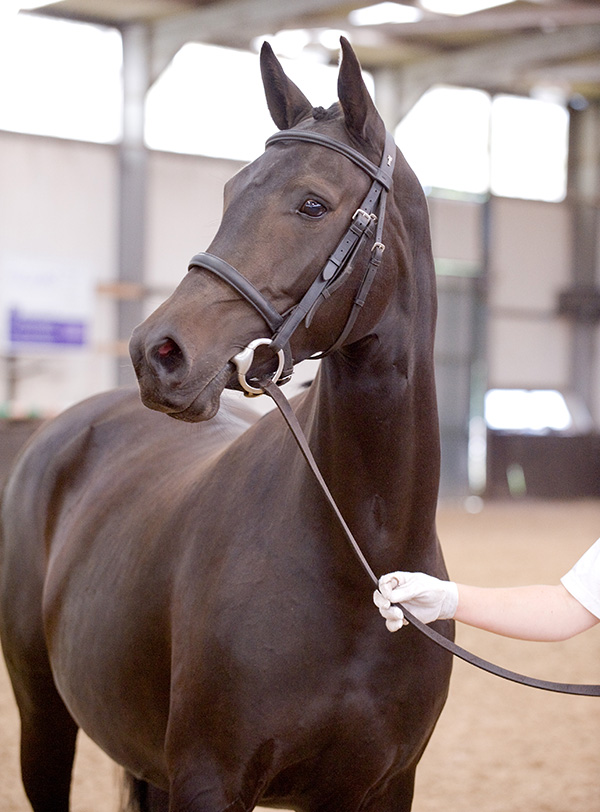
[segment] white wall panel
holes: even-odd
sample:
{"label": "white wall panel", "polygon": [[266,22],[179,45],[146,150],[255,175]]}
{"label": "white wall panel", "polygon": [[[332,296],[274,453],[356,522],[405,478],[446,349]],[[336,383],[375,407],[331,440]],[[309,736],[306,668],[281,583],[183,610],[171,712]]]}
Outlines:
{"label": "white wall panel", "polygon": [[226,181],[242,167],[243,163],[200,157],[155,152],[151,156],[150,167],[147,252],[148,258],[148,285],[172,290],[186,273],[189,259],[196,253],[206,250],[219,225],[222,214],[223,189]]}
{"label": "white wall panel", "polygon": [[[114,148],[64,140],[0,133],[0,280],[8,277],[13,268],[50,265],[76,270],[87,278],[92,289],[116,276],[116,236],[117,154]],[[18,376],[17,399],[25,412],[35,409],[45,413],[57,411],[89,394],[110,387],[113,383],[113,359],[102,349],[112,341],[114,320],[112,302],[98,297],[94,304],[91,319],[91,345],[84,349],[52,351],[43,348],[21,355],[16,366]],[[0,366],[0,405],[7,397],[7,362]]]}
{"label": "white wall panel", "polygon": [[428,200],[429,205],[433,251],[436,258],[463,260],[471,262],[477,262],[481,260],[482,247],[481,204],[471,201],[454,200],[437,197],[433,197]]}
{"label": "white wall panel", "polygon": [[488,388],[530,388],[567,390],[569,377],[569,328],[562,320],[538,320],[497,317],[492,317],[488,324]]}
{"label": "white wall panel", "polygon": [[500,198],[493,198],[492,205],[489,304],[492,311],[503,308],[526,308],[534,311],[555,312],[558,293],[570,284],[570,223],[568,205]]}
{"label": "white wall panel", "polygon": [[488,295],[488,387],[557,388],[564,392],[569,389],[570,326],[566,320],[557,316],[558,293],[570,286],[570,213],[567,205],[501,198],[494,198],[491,203],[490,256]]}

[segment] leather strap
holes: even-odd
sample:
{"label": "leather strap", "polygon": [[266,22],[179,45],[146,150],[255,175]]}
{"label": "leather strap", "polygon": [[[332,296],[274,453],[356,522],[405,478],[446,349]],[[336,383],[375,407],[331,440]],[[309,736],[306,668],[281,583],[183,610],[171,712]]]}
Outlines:
{"label": "leather strap", "polygon": [[[485,671],[507,680],[527,686],[549,691],[575,695],[592,696],[600,696],[600,685],[562,683],[547,681],[519,674],[492,663],[473,654],[442,635],[434,629],[420,621],[403,606],[399,605],[408,621],[433,642],[455,656]],[[340,523],[343,531],[361,565],[375,586],[378,587],[378,579],[370,566],[342,515],[318,468],[303,431],[290,404],[281,390],[271,380],[264,380],[260,385],[275,403],[292,433],[311,471]]]}
{"label": "leather strap", "polygon": [[201,252],[192,257],[188,266],[188,271],[198,268],[209,270],[214,274],[229,284],[259,312],[273,332],[283,323],[284,317],[277,312],[270,303],[255,286],[232,266],[222,259],[209,253]]}
{"label": "leather strap", "polygon": [[[201,252],[192,257],[188,266],[188,271],[199,268],[208,270],[226,282],[253,306],[263,318],[273,333],[277,331],[285,321],[285,317],[280,314],[254,285],[235,268],[221,258],[209,253]],[[287,343],[282,347],[285,360],[283,372],[279,383],[284,383],[289,380],[293,372],[293,361],[289,344]]]}
{"label": "leather strap", "polygon": [[325,265],[321,273],[313,282],[298,304],[292,309],[281,326],[274,332],[271,348],[275,353],[289,342],[292,335],[301,322],[305,319],[323,293],[332,283],[345,266],[365,235],[371,222],[370,213],[361,208]]}
{"label": "leather strap", "polygon": [[[375,180],[380,181],[388,191],[390,189],[392,172],[387,168],[392,165],[387,163],[387,157],[384,153],[384,160],[381,165],[377,166],[355,149],[324,134],[309,131],[289,129],[281,131],[268,138],[266,142],[267,147],[277,142],[293,140],[317,144],[334,150],[348,158],[356,164]],[[391,156],[395,156],[395,149]],[[387,133],[388,138],[393,138]]]}

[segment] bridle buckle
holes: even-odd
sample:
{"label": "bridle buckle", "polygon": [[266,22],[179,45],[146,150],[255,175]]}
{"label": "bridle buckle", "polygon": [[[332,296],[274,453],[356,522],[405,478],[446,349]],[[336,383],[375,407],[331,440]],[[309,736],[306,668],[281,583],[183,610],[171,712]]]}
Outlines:
{"label": "bridle buckle", "polygon": [[354,220],[358,217],[361,217],[367,221],[371,221],[375,222],[377,219],[377,215],[373,213],[367,211],[359,207],[352,216],[352,220]]}

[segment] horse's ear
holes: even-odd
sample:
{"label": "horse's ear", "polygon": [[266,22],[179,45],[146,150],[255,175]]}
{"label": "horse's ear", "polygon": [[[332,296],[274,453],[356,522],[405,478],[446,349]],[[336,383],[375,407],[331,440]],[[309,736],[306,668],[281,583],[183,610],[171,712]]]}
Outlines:
{"label": "horse's ear", "polygon": [[338,96],[344,114],[346,126],[350,133],[360,141],[371,143],[378,143],[385,135],[385,126],[371,98],[363,79],[360,64],[349,42],[345,37],[341,37],[342,57],[338,79]]}
{"label": "horse's ear", "polygon": [[260,57],[261,73],[269,111],[275,123],[279,129],[283,130],[292,128],[301,120],[312,112],[312,105],[302,92],[285,74],[270,45],[265,41],[262,47]]}

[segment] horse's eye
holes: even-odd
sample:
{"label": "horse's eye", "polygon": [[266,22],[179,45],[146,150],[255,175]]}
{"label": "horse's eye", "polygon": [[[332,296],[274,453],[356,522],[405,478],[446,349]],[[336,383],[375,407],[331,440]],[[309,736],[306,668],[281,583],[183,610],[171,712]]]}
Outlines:
{"label": "horse's eye", "polygon": [[312,218],[317,218],[322,216],[326,213],[327,209],[322,203],[314,199],[307,199],[299,209],[300,213],[304,214]]}

